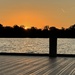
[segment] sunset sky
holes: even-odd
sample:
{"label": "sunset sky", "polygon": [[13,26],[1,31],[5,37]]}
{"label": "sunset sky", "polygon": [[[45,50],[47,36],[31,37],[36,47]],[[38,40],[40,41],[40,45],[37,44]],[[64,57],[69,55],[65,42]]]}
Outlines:
{"label": "sunset sky", "polygon": [[65,28],[70,26],[71,25],[75,24],[75,0],[0,0],[0,23],[4,25],[12,26],[16,24],[19,25],[26,25],[24,26],[29,27],[34,26],[38,28],[42,28],[46,25],[53,26],[59,27],[57,28],[65,27]]}

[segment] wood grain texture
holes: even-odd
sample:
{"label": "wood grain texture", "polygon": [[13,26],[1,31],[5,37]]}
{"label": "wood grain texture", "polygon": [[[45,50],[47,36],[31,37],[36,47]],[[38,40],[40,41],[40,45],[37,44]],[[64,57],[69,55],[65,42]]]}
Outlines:
{"label": "wood grain texture", "polygon": [[69,57],[61,57],[51,58],[46,56],[40,57],[42,56],[8,56],[0,55],[0,75],[65,75],[63,74],[68,75],[75,75],[75,64],[74,66],[75,62],[75,58]]}

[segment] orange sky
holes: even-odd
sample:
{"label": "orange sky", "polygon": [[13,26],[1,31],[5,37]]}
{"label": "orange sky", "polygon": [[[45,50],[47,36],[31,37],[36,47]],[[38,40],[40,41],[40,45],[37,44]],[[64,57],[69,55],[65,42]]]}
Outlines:
{"label": "orange sky", "polygon": [[65,28],[70,26],[71,25],[75,23],[75,0],[0,0],[0,23],[4,25],[12,26],[16,24],[19,25],[25,25],[27,27],[36,26],[34,27],[42,28],[46,25],[53,26],[55,26],[59,28],[64,27],[65,27]]}

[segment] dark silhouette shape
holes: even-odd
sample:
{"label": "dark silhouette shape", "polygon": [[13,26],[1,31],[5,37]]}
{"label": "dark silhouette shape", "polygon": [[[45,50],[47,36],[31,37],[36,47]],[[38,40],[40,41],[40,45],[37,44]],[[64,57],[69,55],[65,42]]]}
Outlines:
{"label": "dark silhouette shape", "polygon": [[47,25],[43,28],[45,29],[39,29],[35,27],[30,27],[32,28],[25,29],[24,25],[18,26],[19,25],[15,25],[12,27],[8,26],[4,27],[2,26],[4,25],[0,24],[0,37],[15,37],[19,38],[17,37],[24,38],[22,37],[26,38],[24,37],[37,38],[43,38],[56,37],[63,38],[61,37],[66,38],[64,37],[69,38],[75,38],[75,24],[66,29],[62,27],[63,28],[59,29],[53,26],[54,27],[50,27]]}
{"label": "dark silhouette shape", "polygon": [[55,37],[51,37],[49,40],[49,44],[50,42],[49,47],[49,51],[50,57],[56,57],[57,55],[57,38]]}
{"label": "dark silhouette shape", "polygon": [[[75,24],[70,26],[69,28],[63,28],[63,27],[60,29],[59,29],[53,26],[51,27],[50,28],[47,24],[43,29],[39,29],[35,27],[30,27],[32,28],[25,29],[24,25],[19,26],[17,25],[12,26],[14,27],[6,26],[4,27],[1,23],[0,26],[0,37],[3,38],[1,37],[9,38],[7,37],[12,38],[10,37],[15,38],[28,38],[26,37],[31,38],[50,38],[50,42],[49,40],[50,44],[49,53],[51,57],[56,57],[57,55],[59,56],[68,56],[64,54],[65,55],[59,55],[61,54],[58,55],[57,52],[57,38],[75,38]],[[67,55],[70,56],[72,55]]]}

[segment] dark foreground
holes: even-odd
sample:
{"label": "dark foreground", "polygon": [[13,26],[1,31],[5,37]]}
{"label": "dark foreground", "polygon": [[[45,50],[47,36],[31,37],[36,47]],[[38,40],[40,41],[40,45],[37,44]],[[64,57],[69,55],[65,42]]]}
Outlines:
{"label": "dark foreground", "polygon": [[[51,57],[51,56],[50,54],[43,54],[31,53],[0,53],[0,55],[5,55],[9,56],[7,55],[12,56],[46,56]],[[53,54],[52,57],[75,57],[75,54],[56,54],[56,56],[53,56]]]}
{"label": "dark foreground", "polygon": [[69,57],[61,57],[51,58],[47,56],[42,56],[44,57],[38,56],[20,56],[6,55],[0,55],[0,75],[65,75],[63,74],[68,75],[75,75],[75,58]]}

